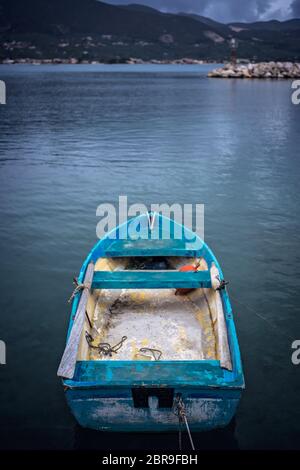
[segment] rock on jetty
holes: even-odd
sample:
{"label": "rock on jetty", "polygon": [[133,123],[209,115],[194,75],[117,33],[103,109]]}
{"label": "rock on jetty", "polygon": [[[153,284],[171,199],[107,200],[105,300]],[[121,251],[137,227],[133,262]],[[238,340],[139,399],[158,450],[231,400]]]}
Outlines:
{"label": "rock on jetty", "polygon": [[208,75],[209,77],[224,78],[255,78],[262,79],[260,78],[269,79],[291,79],[300,78],[300,63],[284,62],[263,62],[261,63],[252,63],[245,65],[226,64],[224,67],[213,70]]}

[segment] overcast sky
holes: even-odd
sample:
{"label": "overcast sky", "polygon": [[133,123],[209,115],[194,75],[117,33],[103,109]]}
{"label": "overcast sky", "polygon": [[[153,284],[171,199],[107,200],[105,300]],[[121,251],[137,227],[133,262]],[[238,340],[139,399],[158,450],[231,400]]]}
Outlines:
{"label": "overcast sky", "polygon": [[186,12],[197,13],[223,22],[240,21],[250,21],[276,19],[285,20],[294,17],[300,18],[300,0],[102,0],[107,3],[116,4],[123,4],[137,3],[147,5],[164,11],[175,12]]}

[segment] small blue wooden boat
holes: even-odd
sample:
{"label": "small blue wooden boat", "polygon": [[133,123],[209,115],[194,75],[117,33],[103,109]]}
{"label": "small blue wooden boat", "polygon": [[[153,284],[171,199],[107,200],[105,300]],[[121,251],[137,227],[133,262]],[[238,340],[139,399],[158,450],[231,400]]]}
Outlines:
{"label": "small blue wooden boat", "polygon": [[[74,295],[66,347],[57,373],[62,378],[67,401],[74,416],[81,426],[98,430],[147,432],[178,430],[179,403],[183,408],[191,430],[200,431],[227,426],[234,416],[244,387],[244,378],[231,305],[221,269],[212,251],[198,236],[159,214],[147,214],[139,216],[116,228],[108,235],[98,242],[88,255],[80,271]],[[129,227],[132,220],[142,228],[140,237],[129,237]],[[170,235],[166,240],[163,227],[166,221],[170,226]],[[190,244],[191,234],[198,243]],[[182,236],[178,239],[178,227]]]}

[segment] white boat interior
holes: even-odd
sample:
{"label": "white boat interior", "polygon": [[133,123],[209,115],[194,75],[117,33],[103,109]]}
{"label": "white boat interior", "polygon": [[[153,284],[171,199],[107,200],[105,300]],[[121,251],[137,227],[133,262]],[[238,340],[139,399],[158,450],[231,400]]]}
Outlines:
{"label": "white boat interior", "polygon": [[[181,360],[191,361],[196,360],[219,360],[222,367],[232,371],[232,367],[225,320],[220,292],[212,288],[200,288],[176,295],[176,289],[95,289],[90,293],[86,309],[86,316],[78,350],[77,360],[124,360],[128,361]],[[207,264],[204,259],[178,258],[171,257],[160,259],[128,258],[100,258],[95,265],[95,271],[148,270],[152,269],[161,270],[177,270],[184,266],[199,262],[198,270],[208,270]]]}

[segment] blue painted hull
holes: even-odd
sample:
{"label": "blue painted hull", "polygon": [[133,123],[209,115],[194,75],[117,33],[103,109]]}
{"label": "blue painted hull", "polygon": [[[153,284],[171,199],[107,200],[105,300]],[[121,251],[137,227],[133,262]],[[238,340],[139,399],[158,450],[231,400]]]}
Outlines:
{"label": "blue painted hull", "polygon": [[[68,403],[75,418],[82,427],[97,430],[116,432],[167,432],[178,431],[178,418],[172,409],[152,407],[146,408],[133,408],[132,403],[132,396],[131,389],[109,389],[105,390],[100,389],[78,391],[72,390],[67,391],[66,395]],[[194,431],[206,431],[227,426],[235,415],[241,394],[240,390],[231,391],[219,390],[208,391],[199,389],[195,390],[191,389],[184,390],[176,389],[175,394],[180,393],[185,404],[186,413],[190,428]]]}
{"label": "blue painted hull", "polygon": [[[205,431],[225,426],[229,424],[235,414],[244,386],[243,376],[221,368],[218,361],[209,360],[207,361],[161,361],[157,362],[141,361],[82,361],[77,363],[76,372],[73,380],[65,380],[66,396],[70,408],[74,416],[81,426],[98,430],[136,432],[165,432],[178,430],[178,418],[172,409],[173,397],[180,394],[185,404],[187,417],[191,428],[196,431]],[[145,391],[150,390],[153,397],[148,408],[135,407],[133,397],[134,390]],[[167,407],[161,406],[156,396],[156,390],[158,395],[162,391],[172,391],[172,400]]]}

